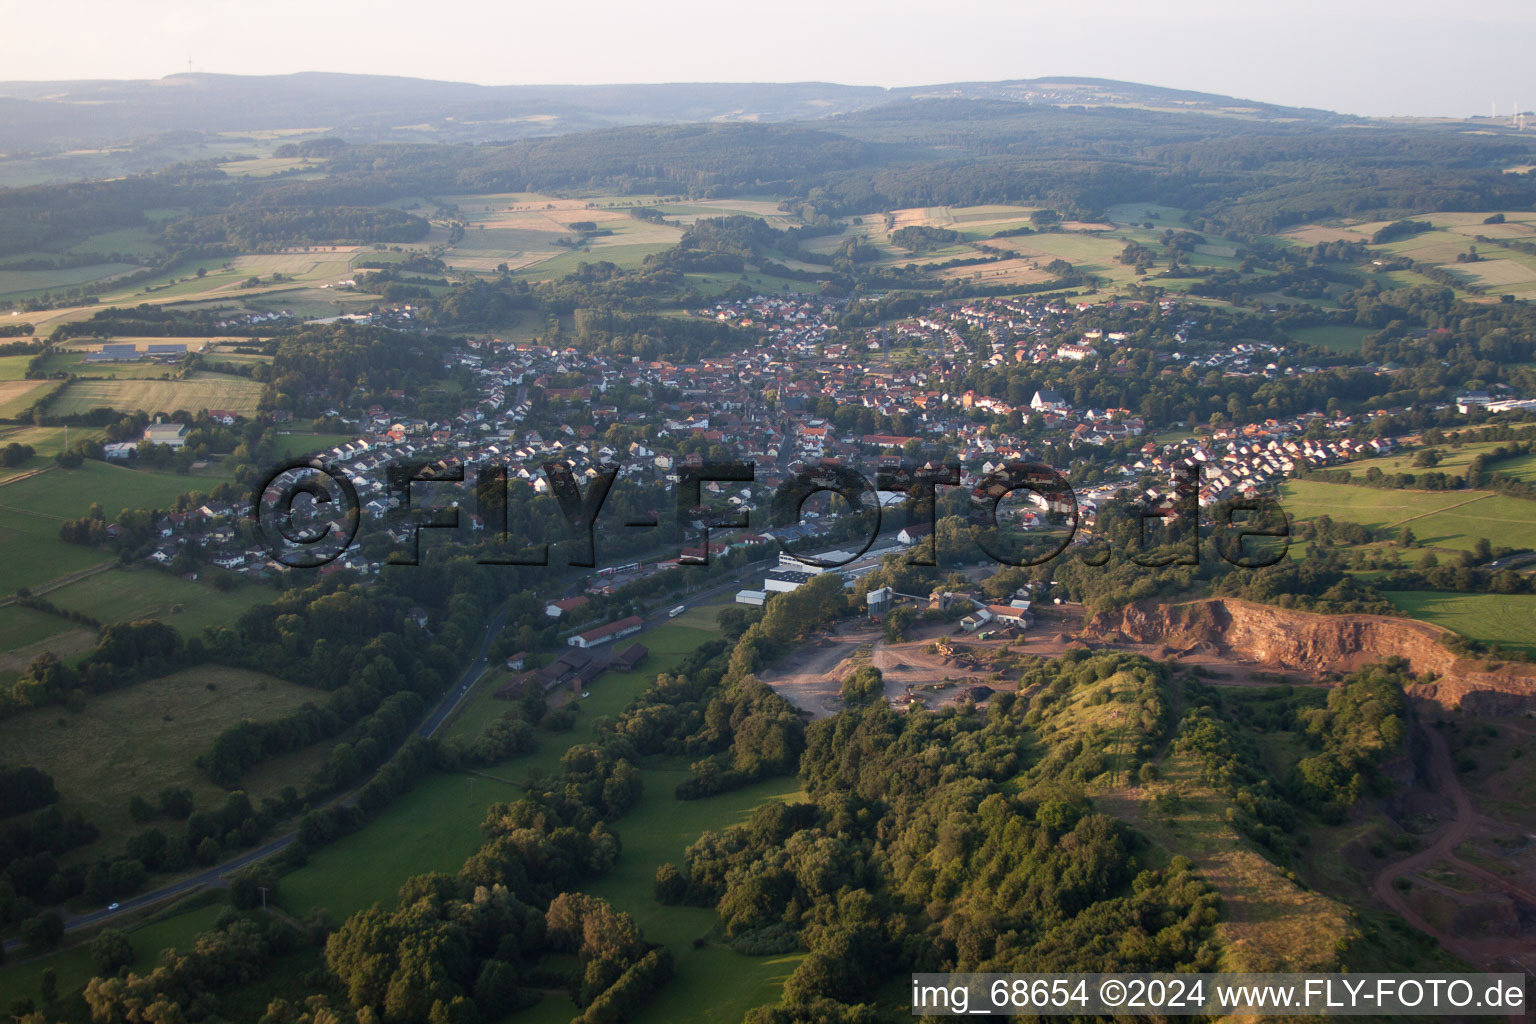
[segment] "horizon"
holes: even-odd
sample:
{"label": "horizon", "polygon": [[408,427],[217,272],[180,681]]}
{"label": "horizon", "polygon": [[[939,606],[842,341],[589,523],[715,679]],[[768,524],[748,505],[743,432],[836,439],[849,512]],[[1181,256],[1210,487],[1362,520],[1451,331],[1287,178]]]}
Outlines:
{"label": "horizon", "polygon": [[[1278,25],[1259,12],[1201,0],[1184,0],[1149,12],[1124,0],[1110,0],[1092,21],[1033,3],[997,9],[987,0],[964,0],[941,21],[910,2],[878,7],[858,2],[833,8],[792,0],[770,19],[725,16],[699,0],[669,0],[640,12],[605,0],[587,4],[579,11],[469,9],[460,17],[419,24],[419,12],[398,0],[376,4],[367,24],[342,11],[277,0],[257,19],[185,0],[161,0],[149,13],[87,0],[78,15],[62,19],[43,9],[16,17],[16,32],[36,43],[14,56],[5,75],[10,82],[157,81],[187,72],[223,75],[368,74],[487,86],[826,84],[893,89],[940,84],[1068,77],[1105,79],[1369,117],[1466,117],[1508,113],[1532,84],[1520,44],[1536,35],[1536,10],[1512,0],[1484,0],[1477,11],[1450,16],[1426,0],[1397,4],[1368,0],[1345,7],[1304,0]],[[1476,47],[1480,74],[1470,76],[1463,62],[1425,60],[1421,42],[1429,37],[1449,49]],[[1053,65],[1072,64],[1069,75],[1040,68],[1043,53]],[[344,36],[353,44],[340,53],[335,40]]]}

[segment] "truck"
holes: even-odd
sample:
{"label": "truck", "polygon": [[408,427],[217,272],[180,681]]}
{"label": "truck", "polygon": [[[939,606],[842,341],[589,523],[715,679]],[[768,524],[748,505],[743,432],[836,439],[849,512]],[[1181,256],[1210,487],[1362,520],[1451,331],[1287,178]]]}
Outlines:
{"label": "truck", "polygon": [[668,614],[669,618],[674,618],[682,614],[686,611],[686,605],[679,605],[670,610]]}

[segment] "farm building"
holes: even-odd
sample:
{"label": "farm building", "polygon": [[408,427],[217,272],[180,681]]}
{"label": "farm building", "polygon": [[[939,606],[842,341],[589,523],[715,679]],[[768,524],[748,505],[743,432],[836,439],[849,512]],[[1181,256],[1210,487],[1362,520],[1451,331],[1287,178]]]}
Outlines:
{"label": "farm building", "polygon": [[131,343],[104,344],[100,350],[86,353],[82,362],[89,363],[135,361],[139,360],[141,356],[136,345]]}
{"label": "farm building", "polygon": [[588,602],[588,598],[581,596],[550,602],[545,605],[545,614],[550,617],[557,618],[568,612],[572,612],[582,607]]}
{"label": "farm building", "polygon": [[640,665],[648,655],[648,649],[645,645],[638,643],[632,643],[614,655],[609,663],[609,667],[617,671],[632,671]]}
{"label": "farm building", "polygon": [[567,642],[571,646],[582,648],[590,648],[639,632],[643,627],[643,620],[638,616],[631,616],[570,637]]}
{"label": "farm building", "polygon": [[150,425],[145,428],[143,436],[144,440],[154,444],[159,444],[174,448],[184,447],[186,440],[187,428],[185,424],[175,423],[160,423]]}

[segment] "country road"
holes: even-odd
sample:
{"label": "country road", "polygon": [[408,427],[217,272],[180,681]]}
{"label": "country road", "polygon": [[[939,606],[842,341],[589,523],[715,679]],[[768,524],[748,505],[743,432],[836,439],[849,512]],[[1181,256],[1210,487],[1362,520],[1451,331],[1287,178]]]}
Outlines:
{"label": "country road", "polygon": [[[283,850],[297,838],[297,831],[290,831],[197,874],[179,879],[152,890],[122,901],[117,910],[102,909],[79,914],[64,913],[65,933],[100,924],[108,920],[211,886],[218,886],[227,875],[263,860]],[[416,731],[417,735],[428,739],[437,732],[467,694],[470,687],[485,669],[490,647],[506,622],[509,612],[503,606],[487,626],[473,662],[468,666],[456,684],[441,698]],[[349,805],[355,801],[364,782],[337,799],[343,805]],[[4,949],[8,954],[21,946],[18,939],[5,940]]]}
{"label": "country road", "polygon": [[[104,922],[204,888],[219,886],[228,875],[273,856],[288,847],[298,837],[295,830],[273,838],[222,863],[122,901],[117,911],[102,909],[77,914],[66,912],[64,918],[66,933],[98,925]],[[416,736],[431,738],[447,723],[486,668],[490,649],[508,619],[508,610],[503,606],[486,627],[474,658],[457,681],[440,699],[416,730]],[[692,607],[739,589],[747,576],[763,571],[764,565],[760,562],[744,566],[709,586],[681,597],[666,599],[653,611],[643,616],[644,628],[649,629],[669,622],[668,606]],[[848,568],[877,564],[880,557],[894,548],[886,546],[870,550]],[[366,781],[336,799],[343,805],[353,804]],[[8,939],[3,945],[7,954],[20,947],[19,939]]]}

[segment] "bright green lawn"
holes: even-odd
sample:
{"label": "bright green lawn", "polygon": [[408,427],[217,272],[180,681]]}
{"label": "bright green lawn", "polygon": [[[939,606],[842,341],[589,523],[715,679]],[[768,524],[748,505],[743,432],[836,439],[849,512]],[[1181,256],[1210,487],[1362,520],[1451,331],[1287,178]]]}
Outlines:
{"label": "bright green lawn", "polygon": [[1411,616],[1449,629],[1475,640],[1536,653],[1536,595],[1509,595],[1446,593],[1423,591],[1388,592],[1384,594],[1398,609]]}

